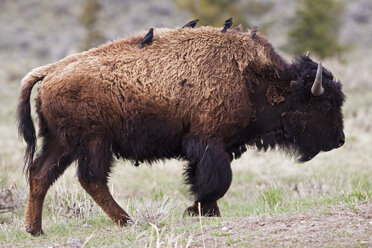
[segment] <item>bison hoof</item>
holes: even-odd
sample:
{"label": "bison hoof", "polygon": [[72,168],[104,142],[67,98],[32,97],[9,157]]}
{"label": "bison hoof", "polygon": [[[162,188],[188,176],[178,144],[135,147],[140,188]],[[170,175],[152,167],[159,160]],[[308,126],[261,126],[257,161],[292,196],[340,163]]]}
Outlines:
{"label": "bison hoof", "polygon": [[120,226],[125,227],[123,226],[133,225],[135,223],[134,220],[129,217],[124,219],[122,219],[115,222]]}
{"label": "bison hoof", "polygon": [[[212,202],[214,203],[202,203],[201,206],[201,215],[207,217],[221,217],[221,215],[219,209],[219,208],[216,202]],[[184,212],[184,216],[199,216],[198,202],[197,204],[197,202],[192,206],[188,207]]]}
{"label": "bison hoof", "polygon": [[44,233],[41,227],[36,227],[31,225],[27,225],[26,228],[26,232],[30,233],[31,235],[35,237],[38,236],[44,235]]}

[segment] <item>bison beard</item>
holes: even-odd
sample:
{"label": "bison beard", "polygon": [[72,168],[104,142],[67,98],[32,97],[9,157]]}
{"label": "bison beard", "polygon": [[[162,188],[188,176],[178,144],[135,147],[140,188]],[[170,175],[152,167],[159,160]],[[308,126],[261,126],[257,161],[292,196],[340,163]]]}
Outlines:
{"label": "bison beard", "polygon": [[[260,150],[278,147],[303,161],[309,160],[321,151],[328,151],[344,144],[343,123],[341,109],[344,99],[340,83],[333,80],[332,74],[325,69],[319,71],[319,66],[308,57],[299,55],[291,65],[282,59],[267,40],[258,32],[253,46],[248,33],[230,29],[223,35],[218,28],[203,27],[194,29],[158,29],[151,45],[139,51],[138,46],[143,34],[110,43],[33,70],[23,80],[17,112],[19,131],[27,143],[25,164],[30,190],[26,213],[26,230],[33,235],[42,235],[42,206],[48,189],[73,161],[77,161],[77,175],[82,186],[114,222],[125,226],[131,218],[115,201],[108,190],[107,183],[114,156],[134,162],[143,161],[150,163],[161,159],[176,158],[188,161],[184,173],[185,180],[195,198],[195,203],[184,212],[188,215],[198,215],[198,203],[201,202],[201,214],[208,216],[220,216],[217,200],[224,196],[230,186],[232,179],[231,161],[240,157],[246,150],[246,146],[255,146]],[[33,86],[41,81],[35,107],[39,118],[39,136],[42,140],[42,146],[35,160],[36,137],[34,125],[31,117],[30,97]]]}

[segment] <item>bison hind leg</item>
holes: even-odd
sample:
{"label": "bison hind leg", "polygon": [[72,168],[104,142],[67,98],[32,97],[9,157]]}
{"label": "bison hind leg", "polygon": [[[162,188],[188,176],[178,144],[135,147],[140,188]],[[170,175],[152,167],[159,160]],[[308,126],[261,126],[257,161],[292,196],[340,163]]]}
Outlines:
{"label": "bison hind leg", "polygon": [[45,135],[42,150],[38,155],[38,156],[30,165],[28,169],[29,192],[29,196],[26,211],[25,221],[26,231],[35,236],[43,234],[42,225],[42,211],[44,199],[49,188],[73,161],[72,155],[71,157],[56,140]]}
{"label": "bison hind leg", "polygon": [[232,180],[232,171],[230,166],[231,158],[228,152],[226,151],[222,142],[216,139],[205,139],[201,137],[189,136],[184,138],[183,145],[184,152],[186,157],[189,161],[184,173],[186,183],[190,185],[190,190],[196,199],[194,205],[186,209],[185,215],[198,215],[199,213],[198,204],[201,204],[200,210],[202,215],[207,216],[220,216],[220,212],[217,204],[217,200],[223,197],[229,188]]}

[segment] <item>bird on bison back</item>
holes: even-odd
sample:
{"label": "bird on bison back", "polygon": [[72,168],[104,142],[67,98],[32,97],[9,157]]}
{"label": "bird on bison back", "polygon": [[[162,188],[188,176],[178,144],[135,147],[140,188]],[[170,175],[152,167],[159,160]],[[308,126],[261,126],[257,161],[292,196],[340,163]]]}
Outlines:
{"label": "bird on bison back", "polygon": [[143,39],[139,47],[139,49],[142,49],[144,45],[149,43],[152,42],[153,36],[153,28],[150,28],[150,29]]}
{"label": "bird on bison back", "polygon": [[251,41],[252,44],[254,44],[254,39],[257,34],[258,30],[259,29],[255,26],[251,29],[250,34],[250,36],[252,40]]}
{"label": "bird on bison back", "polygon": [[[131,218],[114,200],[107,186],[108,176],[111,170],[114,155],[125,160],[153,162],[161,159],[176,158],[188,161],[183,175],[195,200],[194,204],[185,210],[185,214],[198,215],[198,202],[203,216],[220,216],[217,200],[224,196],[230,186],[232,178],[231,161],[244,153],[246,145],[265,150],[276,147],[288,152],[302,162],[310,160],[320,152],[340,147],[344,142],[342,107],[344,100],[340,82],[335,80],[332,73],[306,56],[296,56],[291,64],[281,57],[263,35],[257,32],[254,46],[249,33],[236,31],[223,34],[218,28],[201,27],[197,29],[157,29],[157,39],[146,49],[138,51],[138,42],[144,34],[134,36],[106,44],[35,69],[25,76],[20,93],[17,115],[19,131],[27,143],[25,165],[30,189],[26,213],[26,231],[34,235],[43,234],[41,222],[43,202],[48,189],[73,161],[77,161],[77,176],[82,186],[113,221],[121,225],[129,224]],[[39,120],[39,136],[42,141],[38,156],[34,159],[36,136],[30,110],[30,97],[33,86],[40,81],[35,107]]]}
{"label": "bird on bison back", "polygon": [[232,20],[233,18],[231,17],[224,22],[224,27],[221,31],[222,33],[226,33],[227,32],[227,28],[228,29],[232,26],[233,22]]}
{"label": "bird on bison back", "polygon": [[185,24],[182,28],[195,28],[197,24],[199,21],[199,19],[194,19],[196,20],[193,20]]}

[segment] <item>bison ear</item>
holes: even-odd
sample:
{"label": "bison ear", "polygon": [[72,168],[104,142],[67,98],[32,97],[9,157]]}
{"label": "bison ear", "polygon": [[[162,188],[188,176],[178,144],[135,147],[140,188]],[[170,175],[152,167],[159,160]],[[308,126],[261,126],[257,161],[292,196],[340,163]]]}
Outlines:
{"label": "bison ear", "polygon": [[303,84],[302,82],[297,80],[294,80],[290,82],[290,88],[292,92],[295,92],[303,88]]}

